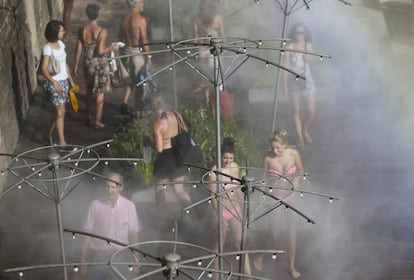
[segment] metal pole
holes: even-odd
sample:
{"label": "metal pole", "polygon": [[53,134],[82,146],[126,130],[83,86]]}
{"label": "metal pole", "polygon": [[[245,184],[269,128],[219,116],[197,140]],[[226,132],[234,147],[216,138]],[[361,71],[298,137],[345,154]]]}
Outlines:
{"label": "metal pole", "polygon": [[51,169],[53,177],[53,185],[55,197],[54,200],[56,209],[58,229],[60,247],[61,249],[61,260],[63,265],[64,279],[67,280],[66,260],[65,255],[64,241],[63,232],[62,217],[60,201],[61,201],[59,191],[59,187],[57,179],[57,172],[59,168],[59,161],[60,155],[56,153],[52,153],[49,155],[49,159],[52,164]]}
{"label": "metal pole", "polygon": [[[174,34],[173,19],[173,15],[172,0],[168,0],[169,2],[169,9],[170,29],[170,41],[173,42],[174,42]],[[172,73],[173,79],[172,84],[173,82],[174,100],[174,107],[176,108],[178,107],[178,103],[176,83],[176,71],[174,66],[172,68]],[[172,61],[173,65],[175,65],[175,56],[173,52],[172,53]]]}
{"label": "metal pole", "polygon": [[[218,170],[221,171],[221,148],[220,150],[221,142],[221,135],[220,112],[220,100],[219,96],[220,92],[219,83],[220,72],[219,65],[219,54],[221,43],[221,39],[212,39],[211,43],[213,46],[212,53],[214,56],[214,72],[213,83],[215,92],[216,112],[216,161],[217,161],[216,165]],[[217,204],[218,226],[218,250],[220,254],[223,252],[223,241],[222,236],[223,232],[222,223],[222,205],[219,201]],[[222,270],[223,266],[223,261],[220,256],[219,261],[219,269]],[[222,175],[218,174],[217,178],[220,183],[221,180],[221,176]],[[220,184],[217,185],[217,190],[220,190]],[[217,200],[221,200],[221,196],[217,196]],[[220,279],[222,279],[222,274],[220,274]]]}
{"label": "metal pole", "polygon": [[[245,251],[246,248],[247,230],[249,224],[250,210],[250,202],[251,184],[254,180],[254,178],[250,176],[244,176],[243,179],[243,183],[242,190],[244,193],[243,217],[242,220],[242,234],[240,247],[240,251]],[[245,269],[246,257],[249,257],[245,254],[241,254],[240,258],[239,267],[239,271],[242,275],[243,274],[245,273]],[[242,279],[241,275],[238,279]]]}
{"label": "metal pole", "polygon": [[[276,129],[276,120],[277,110],[281,85],[281,71],[279,68],[277,71],[277,81],[274,98],[273,110],[273,114],[271,132],[274,132]],[[284,15],[283,19],[282,32],[282,36],[280,37],[284,38],[286,36],[288,23],[288,13],[287,8],[288,10],[288,0],[286,0],[284,9],[283,14]],[[281,51],[279,54],[279,64],[283,64],[283,54]],[[281,44],[281,48],[285,47],[284,46],[284,42],[282,40]]]}

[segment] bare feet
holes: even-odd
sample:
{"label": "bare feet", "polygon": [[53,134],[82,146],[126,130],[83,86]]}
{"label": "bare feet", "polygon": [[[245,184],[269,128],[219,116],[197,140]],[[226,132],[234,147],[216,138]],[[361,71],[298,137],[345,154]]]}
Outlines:
{"label": "bare feet", "polygon": [[309,133],[310,132],[304,131],[304,133],[303,133],[306,143],[311,144],[313,140]]}
{"label": "bare feet", "polygon": [[297,143],[297,147],[300,148],[304,148],[305,144],[304,146],[304,141],[303,140],[299,140]]}
{"label": "bare feet", "polygon": [[301,274],[301,273],[294,268],[291,268],[290,271],[291,276],[296,279],[296,278],[300,278]]}
{"label": "bare feet", "polygon": [[254,258],[253,262],[254,268],[258,271],[262,271],[263,269],[263,257],[261,256]]}

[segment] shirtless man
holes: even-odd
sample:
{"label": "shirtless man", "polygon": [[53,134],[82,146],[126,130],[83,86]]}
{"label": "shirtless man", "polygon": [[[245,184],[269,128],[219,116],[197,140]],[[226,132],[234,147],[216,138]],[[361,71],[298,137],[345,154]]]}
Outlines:
{"label": "shirtless man", "polygon": [[[139,74],[145,62],[140,50],[141,46],[145,53],[151,51],[148,44],[147,29],[147,23],[146,18],[140,15],[144,8],[144,0],[128,0],[128,4],[131,9],[131,11],[127,14],[123,18],[119,32],[119,40],[127,45],[126,46],[123,51],[123,55],[129,55],[125,62],[131,77],[131,83],[127,85],[124,90],[124,98],[120,108],[122,114],[130,115],[128,108],[128,102],[134,87],[139,81]],[[151,63],[151,56],[147,54],[146,59],[147,63]],[[140,88],[140,92],[142,93],[142,89]]]}

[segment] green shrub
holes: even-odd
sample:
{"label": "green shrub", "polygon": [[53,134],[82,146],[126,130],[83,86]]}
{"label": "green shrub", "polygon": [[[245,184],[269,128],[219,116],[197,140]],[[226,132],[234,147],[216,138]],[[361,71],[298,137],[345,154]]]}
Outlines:
{"label": "green shrub", "polygon": [[[203,152],[204,158],[203,166],[209,168],[216,163],[216,123],[214,110],[207,109],[203,104],[192,104],[181,107],[178,111],[180,112],[192,135],[198,142]],[[151,127],[152,119],[148,118],[142,118],[135,120],[124,127],[120,132],[115,135],[111,150],[113,156],[120,157],[143,157],[143,146],[153,142],[152,129]],[[249,166],[260,166],[261,157],[261,153],[257,153],[255,140],[254,136],[250,134],[249,129],[242,123],[237,121],[227,122],[221,121],[221,138],[229,136],[234,138],[236,147],[236,160],[240,166],[245,166],[247,161]],[[151,163],[146,164],[140,160],[136,165],[136,169],[142,176],[146,185],[150,185],[154,182],[152,173],[154,156]],[[200,172],[193,172],[193,176],[197,176],[205,172],[201,169]]]}
{"label": "green shrub", "polygon": [[[143,158],[144,145],[152,146],[152,131],[151,124],[152,120],[147,117],[145,118],[138,118],[127,124],[122,128],[120,132],[116,133],[113,138],[114,140],[111,147],[111,153],[113,157],[136,158]],[[124,164],[130,165],[132,164],[136,165],[136,169],[143,179],[146,185],[150,185],[153,181],[152,174],[153,166],[153,162],[145,163],[142,160],[137,162],[128,162]]]}

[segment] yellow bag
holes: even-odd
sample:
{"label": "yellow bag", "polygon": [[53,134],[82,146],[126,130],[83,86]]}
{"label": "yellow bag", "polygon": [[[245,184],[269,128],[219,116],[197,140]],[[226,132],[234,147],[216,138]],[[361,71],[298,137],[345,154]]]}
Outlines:
{"label": "yellow bag", "polygon": [[79,108],[79,106],[77,98],[75,93],[79,91],[79,86],[75,85],[69,90],[69,97],[72,108],[74,112],[78,112]]}

